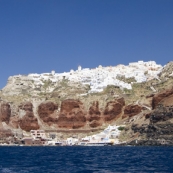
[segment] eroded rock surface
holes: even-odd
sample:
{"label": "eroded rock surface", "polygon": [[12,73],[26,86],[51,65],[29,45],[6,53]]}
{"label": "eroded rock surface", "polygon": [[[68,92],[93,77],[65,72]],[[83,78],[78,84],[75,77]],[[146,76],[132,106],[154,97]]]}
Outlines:
{"label": "eroded rock surface", "polygon": [[137,124],[133,124],[132,127],[132,131],[133,129],[134,133],[138,132],[142,135],[140,136],[146,136],[146,139],[139,142],[137,145],[171,145],[173,144],[172,140],[173,142],[173,106],[167,106],[167,107],[159,103],[155,109],[150,113],[146,115],[146,118],[149,118],[150,121],[149,124],[142,124],[141,126]]}
{"label": "eroded rock surface", "polygon": [[1,103],[0,104],[0,121],[3,122],[4,122],[8,124],[10,119],[11,114],[11,110],[10,105],[11,104],[3,102]]}
{"label": "eroded rock surface", "polygon": [[122,102],[118,102],[118,100],[116,101],[112,101],[108,102],[106,106],[103,114],[104,116],[104,120],[106,121],[110,121],[114,119],[114,120],[119,118],[121,115],[123,106]]}
{"label": "eroded rock surface", "polygon": [[58,125],[59,127],[68,128],[72,128],[74,129],[82,127],[86,124],[86,113],[82,102],[78,100],[70,99],[66,99],[68,100],[64,100],[61,104],[61,107],[59,116],[58,121]]}
{"label": "eroded rock surface", "polygon": [[133,115],[134,116],[138,114],[142,111],[142,107],[138,105],[129,105],[125,107],[124,111],[124,115],[121,117],[124,118],[129,117],[130,119]]}
{"label": "eroded rock surface", "polygon": [[93,102],[92,106],[89,108],[89,113],[88,111],[89,116],[88,116],[87,120],[91,122],[92,121],[94,120],[99,121],[101,118],[101,111],[99,109],[99,103],[100,102],[97,101]]}
{"label": "eroded rock surface", "polygon": [[21,129],[26,131],[35,130],[39,129],[38,121],[36,117],[34,115],[33,111],[33,107],[32,103],[28,102],[24,102],[26,103],[21,103],[23,104],[19,105],[19,111],[20,109],[24,111],[24,115],[19,119],[19,125]]}
{"label": "eroded rock surface", "polygon": [[50,125],[52,124],[57,123],[58,119],[57,121],[57,114],[56,110],[58,109],[58,105],[50,101],[44,101],[46,102],[42,102],[38,107],[38,114],[41,120],[46,123]]}
{"label": "eroded rock surface", "polygon": [[173,94],[173,89],[169,89],[171,90],[167,90],[162,92],[155,95],[154,96],[152,100],[152,109],[155,109],[156,107],[159,103],[159,102],[165,98],[166,98],[171,95]]}

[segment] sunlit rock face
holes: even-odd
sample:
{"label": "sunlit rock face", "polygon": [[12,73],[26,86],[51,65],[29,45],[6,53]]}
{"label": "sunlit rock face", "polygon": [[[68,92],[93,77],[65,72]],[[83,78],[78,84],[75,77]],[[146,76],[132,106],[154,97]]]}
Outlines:
{"label": "sunlit rock face", "polygon": [[98,101],[94,101],[90,107],[88,113],[87,121],[88,120],[90,122],[95,120],[98,121],[101,119],[101,113],[99,109],[99,102]]}
{"label": "sunlit rock face", "polygon": [[83,103],[81,101],[72,99],[68,99],[63,101],[62,100],[61,107],[58,120],[58,126],[62,128],[72,128],[74,129],[79,128],[85,126],[86,122],[86,111],[85,111]]}
{"label": "sunlit rock face", "polygon": [[57,123],[57,114],[56,110],[58,109],[58,105],[50,101],[44,101],[46,102],[42,102],[38,107],[38,114],[40,118],[43,122],[48,124],[50,125],[56,123]]}
{"label": "sunlit rock face", "polygon": [[34,115],[33,110],[33,106],[31,102],[23,102],[25,103],[21,103],[19,106],[19,112],[22,112],[22,115],[19,115],[18,125],[19,125],[21,129],[26,131],[35,130],[39,129],[38,121],[36,117]]}
{"label": "sunlit rock face", "polygon": [[[99,131],[110,124],[124,126],[124,130],[122,130],[123,139],[126,141],[134,139],[146,139],[146,141],[159,141],[163,139],[168,142],[173,140],[173,88],[172,90],[173,75],[172,71],[173,67],[173,63],[168,64],[160,74],[162,68],[153,62],[146,63],[141,61],[137,63],[129,63],[128,67],[122,65],[114,67],[101,67],[93,69],[88,69],[73,71],[59,75],[55,73],[20,75],[10,77],[6,86],[0,92],[0,129],[6,130],[11,129],[12,131],[19,130],[27,131],[39,129],[61,131],[64,133],[74,131]],[[78,130],[70,130],[68,129],[80,129]],[[23,102],[27,100],[29,102]],[[135,75],[140,73],[140,75]]]}
{"label": "sunlit rock face", "polygon": [[121,116],[122,111],[123,107],[123,105],[120,101],[119,103],[117,99],[116,101],[112,101],[108,102],[103,113],[104,119],[105,121],[109,121],[117,119]]}

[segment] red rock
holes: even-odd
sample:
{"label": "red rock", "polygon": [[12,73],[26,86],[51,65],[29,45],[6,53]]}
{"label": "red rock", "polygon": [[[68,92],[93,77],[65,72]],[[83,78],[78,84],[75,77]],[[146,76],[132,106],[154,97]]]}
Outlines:
{"label": "red rock", "polygon": [[20,119],[19,119],[18,123],[19,121],[19,125],[21,129],[26,131],[35,130],[39,129],[38,121],[36,117],[34,115],[33,111],[33,107],[32,103],[28,102],[25,102],[19,105],[19,109],[21,109],[25,111],[25,115]]}
{"label": "red rock", "polygon": [[169,96],[162,99],[159,103],[160,104],[164,106],[169,107],[171,106],[172,108],[173,104],[173,94],[171,95],[169,95]]}
{"label": "red rock", "polygon": [[86,112],[84,111],[84,107],[82,102],[78,100],[70,99],[68,99],[63,101],[62,100],[60,112],[58,120],[58,126],[62,128],[72,128],[74,129],[79,128],[85,126],[86,122],[86,116],[85,118]]}
{"label": "red rock", "polygon": [[134,116],[138,114],[142,111],[142,107],[138,105],[129,105],[125,107],[124,112],[124,116],[123,114],[122,118],[130,117]]}
{"label": "red rock", "polygon": [[123,105],[120,103],[116,101],[111,101],[109,102],[108,102],[106,106],[103,115],[104,113],[104,120],[106,121],[110,121],[114,119],[118,119],[120,116],[122,112]]}
{"label": "red rock", "polygon": [[56,110],[58,109],[58,105],[50,101],[46,101],[42,103],[38,106],[38,114],[39,116],[44,122],[49,124],[50,125],[56,123],[58,122],[56,121],[58,121],[56,117],[57,117],[57,115],[55,111]]}
{"label": "red rock", "polygon": [[11,109],[9,104],[4,102],[5,103],[1,103],[0,108],[0,121],[5,122],[8,124],[10,119],[11,113]]}
{"label": "red rock", "polygon": [[19,125],[21,129],[27,131],[40,129],[39,128],[38,122],[36,117],[33,116],[35,115],[31,112],[26,112],[25,116],[21,119],[19,121]]}
{"label": "red rock", "polygon": [[160,101],[169,96],[173,94],[173,89],[168,89],[170,90],[163,91],[155,95],[154,96],[152,100],[152,109],[155,109]]}
{"label": "red rock", "polygon": [[92,105],[89,109],[89,115],[87,116],[87,120],[91,122],[91,121],[95,120],[99,121],[101,118],[100,114],[101,116],[101,112],[99,110],[99,102],[98,101],[94,101]]}
{"label": "red rock", "polygon": [[118,99],[117,98],[117,102],[118,102],[123,106],[125,106],[125,101],[123,97]]}
{"label": "red rock", "polygon": [[76,115],[67,116],[63,114],[60,114],[59,118],[58,119],[58,126],[61,128],[68,128],[72,129],[70,128],[74,129],[79,128],[85,126],[86,120],[85,116],[81,115],[80,114]]}

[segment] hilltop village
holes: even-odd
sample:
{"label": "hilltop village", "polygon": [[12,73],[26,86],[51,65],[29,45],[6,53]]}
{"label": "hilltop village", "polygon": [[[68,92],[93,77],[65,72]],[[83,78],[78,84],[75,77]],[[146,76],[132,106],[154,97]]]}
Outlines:
{"label": "hilltop village", "polygon": [[[163,67],[159,65],[154,61],[142,62],[144,61],[137,61],[139,62],[130,63],[127,66],[123,65],[119,65],[111,67],[112,66],[106,67],[102,67],[100,64],[96,69],[82,68],[80,65],[76,71],[72,70],[70,70],[70,72],[59,73],[55,73],[55,71],[50,72],[52,73],[33,74],[25,75],[27,76],[22,75],[18,75],[9,77],[8,82],[8,86],[11,87],[11,92],[12,92],[18,88],[25,88],[25,85],[28,85],[28,82],[31,82],[30,85],[33,89],[37,89],[38,90],[45,84],[44,81],[51,81],[52,85],[46,88],[47,93],[48,92],[52,92],[55,88],[53,87],[56,86],[59,81],[66,80],[71,81],[69,82],[74,83],[78,82],[84,85],[89,85],[90,89],[88,93],[95,93],[100,92],[109,85],[112,85],[117,86],[121,88],[132,89],[132,85],[134,82],[139,83],[144,82],[150,80],[154,78],[158,79],[158,75],[161,71]],[[122,78],[133,78],[132,83],[128,83],[122,80]],[[5,92],[5,87],[4,90]]]}

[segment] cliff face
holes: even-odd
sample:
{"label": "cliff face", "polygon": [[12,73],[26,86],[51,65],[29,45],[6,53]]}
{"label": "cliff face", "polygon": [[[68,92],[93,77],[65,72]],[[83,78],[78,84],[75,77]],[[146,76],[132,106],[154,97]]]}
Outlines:
{"label": "cliff face", "polygon": [[61,105],[61,107],[58,120],[58,125],[59,127],[68,128],[72,129],[71,128],[75,129],[77,128],[84,127],[86,123],[86,114],[85,109],[82,102],[78,100],[68,99],[69,100],[64,100]]}
{"label": "cliff face", "polygon": [[102,123],[102,114],[101,116],[102,112],[101,112],[99,107],[99,103],[98,101],[94,101],[90,107],[89,110],[88,114],[87,119],[89,123],[89,125],[91,128],[95,128],[101,125]]}
{"label": "cliff face", "polygon": [[[125,102],[123,98],[119,98],[121,99],[116,99],[108,102],[103,109],[99,109],[99,101],[94,101],[88,109],[86,107],[80,100],[71,99],[67,99],[61,102],[61,106],[51,101],[45,101],[41,103],[35,108],[36,112],[33,112],[33,104],[30,102],[24,102],[19,105],[17,111],[14,116],[10,116],[11,114],[11,109],[9,104],[5,103],[1,104],[1,120],[10,126],[14,128],[20,128],[26,131],[35,130],[40,128],[38,121],[38,117],[42,127],[44,126],[56,129],[60,128],[71,129],[86,128],[84,129],[96,128],[100,126],[104,123],[110,123],[118,119],[122,119],[123,111],[127,109],[133,110],[134,115],[134,105],[125,106]],[[139,113],[139,109],[135,114]]]}
{"label": "cliff face", "polygon": [[169,90],[164,91],[155,95],[154,96],[152,102],[152,109],[155,109],[161,100],[163,100],[163,99],[168,97],[173,94],[173,89],[169,89]]}
{"label": "cliff face", "polygon": [[[87,110],[82,102],[78,100],[71,99],[67,99],[67,100],[62,101],[59,111],[58,109],[58,105],[50,101],[47,101],[43,102],[38,106],[37,111],[40,120],[45,124],[46,124],[51,127],[52,125],[57,127],[58,128],[75,129],[83,127],[88,128],[94,128],[100,126],[105,122],[109,122],[113,120],[115,120],[121,117],[122,110],[124,105],[124,100],[120,99],[120,104],[117,100],[109,102],[108,102],[104,110],[102,112],[99,108],[99,102],[95,100],[89,108],[89,110]],[[22,118],[19,114],[15,117],[18,118],[18,124],[20,128],[26,131],[30,131],[32,129],[38,129],[39,127],[37,119],[34,115],[33,111],[32,104],[27,102],[28,103],[24,103],[19,106],[19,113],[22,109],[24,112],[22,116]]]}
{"label": "cliff face", "polygon": [[[35,130],[39,129],[39,127],[37,119],[34,114],[33,111],[33,106],[31,102],[24,102],[19,105],[17,111],[16,109],[15,115],[9,117],[9,121],[8,125],[13,128],[15,129],[19,129],[19,128],[25,131]],[[10,107],[12,106],[8,105],[10,114],[11,113],[11,109]],[[7,125],[7,122],[6,123]]]}
{"label": "cliff face", "polygon": [[[156,103],[154,104],[158,106],[153,107],[153,110],[145,116],[147,120],[148,118],[149,120],[149,124],[143,124],[139,126],[138,124],[134,124],[132,125],[132,129],[134,132],[135,133],[140,133],[140,137],[145,136],[145,140],[139,140],[139,142],[135,144],[133,140],[130,144],[137,145],[173,145],[173,104],[172,100],[173,100],[172,90],[168,90],[166,91],[159,93],[161,94],[156,94],[153,98],[152,103]],[[168,97],[166,96],[171,95]]]}
{"label": "cliff face", "polygon": [[104,120],[106,121],[110,121],[114,119],[117,119],[121,116],[123,105],[117,101],[110,101],[112,102],[108,102],[106,106],[103,115],[104,113]]}
{"label": "cliff face", "polygon": [[[173,133],[173,92],[172,85],[173,79],[172,75],[173,67],[172,62],[163,68],[165,69],[160,74],[160,79],[156,79],[138,84],[126,79],[132,86],[131,90],[120,88],[122,87],[109,85],[102,92],[96,93],[90,93],[90,87],[87,85],[83,85],[74,82],[70,83],[67,79],[53,84],[49,80],[45,81],[41,79],[42,85],[36,82],[32,83],[32,79],[29,80],[25,77],[21,80],[13,87],[14,83],[12,78],[10,78],[7,87],[1,91],[0,95],[1,99],[0,106],[0,128],[6,130],[10,129],[12,130],[21,129],[28,132],[31,130],[42,129],[47,130],[70,129],[81,129],[85,130],[90,129],[98,129],[109,124],[124,125],[128,127],[123,131],[124,133],[123,140],[135,144],[133,139],[143,141],[142,144],[149,144],[160,143],[157,141],[165,141],[170,144],[172,139]],[[15,81],[19,80],[16,76]]]}
{"label": "cliff face", "polygon": [[23,115],[21,118],[19,114],[19,118],[20,117],[18,121],[18,124],[21,129],[26,131],[35,130],[39,129],[38,121],[36,117],[34,115],[33,111],[33,107],[32,103],[28,102],[26,102],[19,105],[19,113],[21,109],[23,111]]}
{"label": "cliff face", "polygon": [[123,118],[129,117],[130,119],[133,115],[134,116],[138,114],[142,111],[142,107],[138,105],[129,105],[125,107],[124,112]]}
{"label": "cliff face", "polygon": [[52,123],[57,123],[56,112],[57,108],[58,110],[58,105],[54,103],[49,101],[44,101],[46,102],[42,102],[38,107],[38,114],[41,120],[49,125],[54,124]]}
{"label": "cliff face", "polygon": [[0,121],[2,122],[6,122],[8,124],[10,119],[11,113],[11,109],[9,104],[4,102],[0,104]]}

